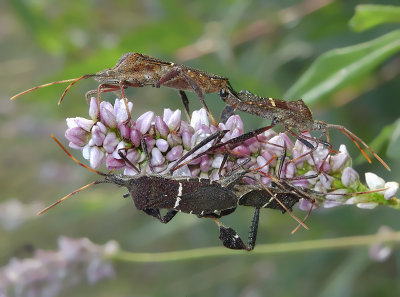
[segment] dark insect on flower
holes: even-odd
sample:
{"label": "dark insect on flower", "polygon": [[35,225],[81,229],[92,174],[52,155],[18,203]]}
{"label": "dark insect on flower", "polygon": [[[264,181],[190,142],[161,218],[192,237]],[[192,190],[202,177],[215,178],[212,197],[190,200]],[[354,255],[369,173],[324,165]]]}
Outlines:
{"label": "dark insect on flower", "polygon": [[60,104],[67,91],[76,83],[82,79],[93,78],[100,83],[97,89],[87,92],[86,97],[88,100],[91,95],[98,94],[98,106],[100,109],[101,93],[120,90],[123,98],[125,98],[124,89],[128,87],[137,87],[150,86],[157,87],[164,86],[177,89],[184,105],[187,115],[189,115],[189,107],[188,99],[184,91],[191,91],[195,92],[211,119],[215,127],[217,123],[205,102],[204,97],[204,93],[217,93],[221,90],[231,86],[227,78],[196,69],[187,66],[165,61],[138,53],[127,53],[122,55],[114,67],[100,71],[95,74],[87,74],[77,78],[53,82],[38,86],[22,92],[12,97],[11,101],[25,94],[40,88],[56,84],[66,83],[70,82],[70,84],[63,93],[59,101]]}
{"label": "dark insect on flower", "polygon": [[[362,145],[374,155],[389,172],[390,170],[389,166],[360,138],[343,126],[330,124],[322,121],[317,121],[312,118],[312,113],[302,100],[292,101],[287,101],[279,100],[267,97],[261,97],[244,90],[237,93],[231,88],[227,88],[220,91],[220,97],[230,106],[236,109],[265,118],[272,120],[272,124],[264,129],[269,129],[275,125],[280,123],[284,125],[286,131],[293,135],[312,150],[306,154],[312,153],[317,148],[308,141],[310,140],[316,142],[318,147],[320,143],[329,147],[329,152],[326,157],[333,151],[332,146],[329,141],[325,142],[318,138],[310,137],[296,134],[292,129],[296,129],[299,133],[316,130],[321,131],[326,135],[329,128],[337,129],[341,131],[355,143],[367,160],[371,163],[370,159],[361,146]],[[263,129],[259,129],[262,133]],[[319,167],[318,171],[322,170]]]}

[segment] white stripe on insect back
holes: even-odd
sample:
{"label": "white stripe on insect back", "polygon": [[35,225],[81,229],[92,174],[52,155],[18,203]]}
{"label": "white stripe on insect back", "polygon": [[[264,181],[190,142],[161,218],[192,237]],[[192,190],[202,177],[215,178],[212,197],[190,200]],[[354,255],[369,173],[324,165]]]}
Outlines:
{"label": "white stripe on insect back", "polygon": [[183,186],[181,182],[179,182],[178,195],[176,196],[181,197],[182,196],[183,188]]}
{"label": "white stripe on insect back", "polygon": [[263,205],[262,208],[266,208],[277,195],[275,194],[272,196],[271,197],[268,202]]}

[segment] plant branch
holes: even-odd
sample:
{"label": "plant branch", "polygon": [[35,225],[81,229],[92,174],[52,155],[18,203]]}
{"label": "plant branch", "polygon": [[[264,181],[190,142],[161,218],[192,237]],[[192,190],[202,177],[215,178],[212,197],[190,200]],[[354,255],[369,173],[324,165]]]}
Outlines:
{"label": "plant branch", "polygon": [[342,237],[338,238],[313,240],[285,243],[265,244],[257,245],[256,249],[252,252],[229,250],[222,247],[213,247],[196,249],[170,252],[154,253],[137,253],[121,251],[111,256],[110,259],[115,260],[129,262],[165,262],[202,259],[209,257],[213,257],[230,256],[234,255],[239,256],[261,255],[267,255],[283,253],[300,252],[308,252],[316,250],[327,250],[342,249],[361,246],[366,246],[378,243],[389,243],[400,242],[400,232],[392,232],[384,234],[377,234],[360,236]]}

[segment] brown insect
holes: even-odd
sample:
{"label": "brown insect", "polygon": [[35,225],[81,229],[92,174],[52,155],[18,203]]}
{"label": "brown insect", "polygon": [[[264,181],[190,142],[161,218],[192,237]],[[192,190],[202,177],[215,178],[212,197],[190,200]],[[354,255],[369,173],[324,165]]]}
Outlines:
{"label": "brown insect", "polygon": [[[370,164],[371,160],[362,147],[363,146],[374,155],[387,170],[390,171],[390,167],[360,138],[352,132],[343,126],[331,124],[321,121],[317,121],[313,119],[311,111],[301,99],[296,101],[287,101],[279,100],[267,97],[261,97],[244,90],[237,93],[231,88],[227,88],[220,91],[220,96],[227,104],[235,109],[272,120],[271,125],[265,128],[258,129],[257,133],[261,133],[267,129],[269,129],[277,124],[281,123],[289,133],[293,135],[304,144],[312,150],[306,154],[311,154],[316,149],[307,139],[320,143],[329,147],[330,151],[327,156],[333,151],[332,146],[329,141],[328,129],[331,128],[339,130],[352,140],[360,150]],[[294,129],[301,133],[315,130],[322,131],[327,137],[327,142],[317,138],[299,135],[292,131]],[[241,136],[241,141],[244,139]]]}
{"label": "brown insect", "polygon": [[[260,208],[278,209],[283,213],[287,212],[302,226],[308,229],[304,222],[295,216],[292,212],[292,207],[302,198],[308,199],[308,195],[303,197],[301,190],[294,191],[288,184],[283,185],[277,184],[273,187],[264,189],[248,185],[249,187],[238,184],[247,171],[258,171],[261,167],[250,170],[240,170],[231,173],[218,181],[211,181],[210,179],[193,177],[174,177],[169,175],[153,174],[142,174],[139,170],[136,176],[126,176],[100,172],[89,167],[80,162],[68,152],[66,148],[52,134],[51,136],[63,150],[69,156],[79,165],[103,177],[104,179],[90,183],[70,193],[38,213],[40,215],[72,196],[96,184],[109,183],[124,187],[130,192],[123,197],[131,196],[137,209],[142,211],[164,223],[168,223],[178,212],[182,212],[196,215],[200,218],[212,218],[219,228],[220,233],[219,238],[225,247],[232,249],[241,249],[249,251],[253,250],[256,241]],[[255,210],[249,234],[249,242],[247,246],[235,230],[222,224],[218,219],[230,214],[236,210],[237,205],[254,206]],[[167,209],[166,215],[161,215],[160,209]],[[274,158],[264,165],[268,165]]]}
{"label": "brown insect", "polygon": [[89,78],[93,78],[100,83],[97,89],[87,92],[86,98],[94,94],[98,94],[98,99],[99,105],[101,93],[120,90],[124,99],[126,97],[123,90],[129,87],[138,87],[149,86],[158,87],[163,86],[178,89],[187,114],[189,114],[188,100],[184,91],[194,91],[216,126],[216,122],[204,100],[204,94],[209,93],[217,93],[221,90],[227,88],[231,88],[230,84],[227,78],[171,62],[167,62],[162,60],[138,53],[125,53],[118,61],[114,67],[100,71],[95,74],[87,74],[77,78],[53,82],[38,86],[22,92],[12,97],[11,101],[25,94],[38,89],[52,85],[64,83],[70,83],[61,96],[58,103],[60,104],[66,93],[74,84],[83,79]]}

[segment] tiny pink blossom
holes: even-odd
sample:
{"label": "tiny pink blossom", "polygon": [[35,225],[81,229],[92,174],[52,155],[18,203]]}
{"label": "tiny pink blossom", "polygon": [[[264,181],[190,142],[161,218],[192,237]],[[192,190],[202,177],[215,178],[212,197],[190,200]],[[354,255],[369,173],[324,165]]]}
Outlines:
{"label": "tiny pink blossom", "polygon": [[244,142],[244,146],[245,145],[250,149],[251,153],[257,153],[259,150],[261,146],[260,142],[258,141],[256,137],[252,137]]}
{"label": "tiny pink blossom", "polygon": [[158,148],[154,147],[151,152],[151,164],[154,166],[158,166],[162,165],[165,161],[165,159],[164,157]]}
{"label": "tiny pink blossom", "polygon": [[181,120],[181,110],[177,109],[179,110],[175,110],[170,116],[168,120],[166,123],[170,131],[175,131],[179,130],[179,128]]}
{"label": "tiny pink blossom", "polygon": [[273,153],[275,153],[278,157],[283,153],[284,149],[285,141],[283,137],[281,136],[283,135],[281,132],[280,134],[271,138],[263,147]]}
{"label": "tiny pink blossom", "polygon": [[209,156],[205,155],[201,157],[200,168],[201,171],[204,172],[208,172],[211,168],[211,164],[212,160]]}
{"label": "tiny pink blossom", "polygon": [[147,148],[148,151],[150,152],[152,150],[156,143],[156,140],[151,137],[152,136],[147,135],[145,136],[144,137]]}
{"label": "tiny pink blossom", "polygon": [[191,124],[192,128],[193,126],[195,130],[201,129],[199,128],[203,125],[208,127],[209,125],[208,116],[206,110],[203,108],[201,108],[201,109],[192,113]]}
{"label": "tiny pink blossom", "polygon": [[139,160],[140,156],[139,151],[138,153],[137,149],[129,149],[126,155],[126,157],[131,163],[135,165]]}
{"label": "tiny pink blossom", "polygon": [[169,161],[174,161],[178,159],[182,156],[183,151],[183,147],[180,145],[174,147],[167,153],[166,158]]}
{"label": "tiny pink blossom", "polygon": [[269,162],[263,157],[261,156],[258,156],[256,160],[257,162],[257,167],[263,167],[259,169],[261,172],[268,173],[269,169],[269,165],[265,165]]}
{"label": "tiny pink blossom", "polygon": [[171,109],[167,108],[165,108],[163,114],[163,118],[162,118],[165,123],[167,123],[169,120],[172,114],[173,113]]}
{"label": "tiny pink blossom", "polygon": [[234,154],[237,154],[239,156],[250,156],[251,152],[250,148],[248,146],[244,145],[240,145],[236,147],[232,150],[233,155]]}
{"label": "tiny pink blossom", "polygon": [[107,170],[108,169],[110,170],[115,169],[121,169],[125,166],[125,162],[121,159],[116,159],[110,154],[111,155],[107,155],[105,163],[106,163]]}
{"label": "tiny pink blossom", "polygon": [[169,146],[168,142],[164,139],[161,138],[156,140],[156,145],[159,150],[163,153],[167,151],[169,147]]}
{"label": "tiny pink blossom", "polygon": [[140,116],[137,120],[136,123],[136,127],[142,134],[146,134],[150,127],[154,119],[154,112],[150,111],[148,111]]}
{"label": "tiny pink blossom", "polygon": [[99,127],[99,121],[92,129],[92,139],[94,142],[96,146],[102,146],[105,138],[105,133],[103,133],[101,127]]}
{"label": "tiny pink blossom", "polygon": [[124,149],[126,146],[124,141],[120,141],[115,149],[112,153],[112,156],[116,159],[121,159],[121,156],[119,154],[120,150]]}
{"label": "tiny pink blossom", "polygon": [[68,142],[70,143],[68,144],[70,148],[78,150],[82,150],[83,148],[83,147],[76,144],[72,142]]}
{"label": "tiny pink blossom", "polygon": [[243,134],[244,128],[243,122],[240,117],[241,116],[236,115],[232,115],[234,116],[229,117],[225,124],[226,128],[227,129],[232,131],[236,129],[237,129],[240,134]]}
{"label": "tiny pink blossom", "polygon": [[130,132],[130,138],[131,142],[135,147],[139,147],[141,143],[142,133],[138,130],[136,128],[132,128]]}
{"label": "tiny pink blossom", "polygon": [[89,162],[90,160],[90,166],[95,169],[101,166],[104,161],[105,157],[105,155],[104,153],[99,147],[95,146],[91,148],[90,153],[90,157]]}
{"label": "tiny pink blossom", "polygon": [[378,205],[378,203],[372,202],[369,202],[365,203],[359,203],[356,205],[358,208],[365,209],[373,209],[377,207]]}
{"label": "tiny pink blossom", "polygon": [[182,142],[185,148],[185,149],[189,150],[191,147],[191,141],[193,134],[186,130],[182,132]]}
{"label": "tiny pink blossom", "polygon": [[333,172],[337,172],[338,171],[344,166],[346,162],[349,158],[349,155],[347,149],[345,145],[341,145],[339,149],[339,153],[330,157],[330,161],[331,169]]}
{"label": "tiny pink blossom", "polygon": [[386,182],[384,187],[387,188],[388,188],[384,193],[384,197],[387,201],[388,200],[395,196],[399,188],[399,183],[395,182]]}
{"label": "tiny pink blossom", "polygon": [[113,132],[109,132],[104,139],[103,144],[104,150],[108,153],[112,153],[115,149],[119,142],[119,141],[115,133]]}
{"label": "tiny pink blossom", "polygon": [[216,154],[214,157],[212,162],[211,165],[214,168],[219,169],[221,165],[224,158],[225,157],[221,154]]}
{"label": "tiny pink blossom", "polygon": [[324,188],[329,190],[331,188],[333,180],[333,177],[327,174],[321,174],[319,178],[319,179],[324,187]]}
{"label": "tiny pink blossom", "polygon": [[66,119],[68,127],[71,128],[75,127],[79,127],[88,132],[90,132],[93,125],[94,125],[94,121],[79,117],[74,117],[76,118],[68,118]]}
{"label": "tiny pink blossom", "polygon": [[91,97],[89,107],[89,115],[93,121],[96,121],[99,113],[98,107],[98,103],[97,98],[93,97]]}
{"label": "tiny pink blossom", "polygon": [[167,141],[170,147],[173,147],[177,145],[181,145],[182,143],[182,139],[179,135],[174,133],[170,133],[167,137]]}
{"label": "tiny pink blossom", "polygon": [[127,110],[124,99],[116,99],[115,101],[114,108],[114,112],[116,119],[117,123],[122,123],[127,121],[131,112],[133,106],[132,102],[128,102],[127,104],[128,110]]}
{"label": "tiny pink blossom", "polygon": [[106,101],[102,101],[100,104],[100,109],[101,121],[106,125],[111,128],[115,128],[117,123],[116,120],[116,118],[114,112],[114,108],[111,103],[110,103]]}
{"label": "tiny pink blossom", "polygon": [[342,183],[345,187],[349,187],[354,186],[359,182],[359,176],[357,172],[352,168],[351,167],[347,167],[343,169],[341,179]]}
{"label": "tiny pink blossom", "polygon": [[288,178],[292,178],[296,175],[295,174],[297,171],[296,165],[292,162],[288,163],[288,159],[285,166],[285,170],[284,177]]}
{"label": "tiny pink blossom", "polygon": [[130,126],[129,126],[126,124],[121,122],[117,124],[118,131],[119,131],[122,138],[125,139],[129,139],[130,137]]}
{"label": "tiny pink blossom", "polygon": [[83,147],[87,142],[88,138],[88,132],[79,127],[75,127],[73,128],[67,129],[65,133],[65,136],[70,142],[79,147]]}
{"label": "tiny pink blossom", "polygon": [[384,188],[385,184],[385,181],[374,173],[367,172],[365,175],[366,182],[368,186],[371,190],[381,189]]}
{"label": "tiny pink blossom", "polygon": [[164,121],[160,116],[156,116],[155,119],[155,126],[157,131],[159,132],[161,137],[165,139],[168,135],[170,131],[167,125]]}

